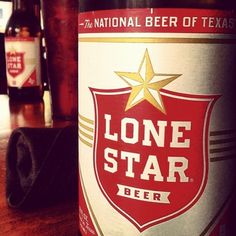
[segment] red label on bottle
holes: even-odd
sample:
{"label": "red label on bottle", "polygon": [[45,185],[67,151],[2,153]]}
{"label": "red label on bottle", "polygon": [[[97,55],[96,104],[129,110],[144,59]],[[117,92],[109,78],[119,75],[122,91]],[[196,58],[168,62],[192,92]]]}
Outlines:
{"label": "red label on bottle", "polygon": [[26,53],[16,52],[7,52],[6,55],[7,70],[10,75],[14,78],[19,75],[24,71],[25,67],[24,58],[24,54]]}
{"label": "red label on bottle", "polygon": [[94,170],[101,190],[112,206],[128,219],[141,231],[153,225],[173,218],[189,209],[200,197],[205,187],[208,173],[208,133],[210,116],[216,97],[206,96],[195,96],[186,94],[174,93],[170,91],[159,89],[177,79],[181,79],[179,75],[158,75],[153,69],[147,50],[140,66],[145,72],[143,76],[138,72],[134,73],[128,72],[117,72],[118,75],[128,83],[134,81],[138,83],[130,88],[112,91],[106,90],[92,90],[95,105],[96,123],[94,153]]}

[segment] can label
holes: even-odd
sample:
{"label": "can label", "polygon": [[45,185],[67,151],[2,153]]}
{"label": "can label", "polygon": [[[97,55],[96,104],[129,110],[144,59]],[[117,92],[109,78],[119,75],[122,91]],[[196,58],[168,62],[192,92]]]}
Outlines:
{"label": "can label", "polygon": [[7,76],[8,86],[11,87],[19,87],[17,88],[26,87],[39,86],[41,83],[41,71],[40,66],[41,68],[40,57],[40,42],[38,38],[31,38],[5,37],[5,47]]}
{"label": "can label", "polygon": [[[235,69],[233,65],[235,57],[236,29],[236,18],[232,11],[184,9],[166,9],[144,9],[114,10],[79,13],[79,112],[80,116],[79,129],[80,205],[80,227],[82,235],[127,235],[131,236],[142,235],[221,235],[231,227],[228,218],[230,218],[229,208],[232,200],[235,175],[235,163],[236,155],[234,115],[234,85]],[[227,183],[221,179],[219,175],[227,179]]]}

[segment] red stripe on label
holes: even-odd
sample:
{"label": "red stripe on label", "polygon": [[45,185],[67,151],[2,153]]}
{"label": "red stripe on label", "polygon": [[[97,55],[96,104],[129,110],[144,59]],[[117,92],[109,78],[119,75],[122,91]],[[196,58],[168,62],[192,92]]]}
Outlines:
{"label": "red stripe on label", "polygon": [[33,71],[25,82],[22,87],[31,87],[39,85],[37,83],[37,78],[36,69],[33,70]]}
{"label": "red stripe on label", "polygon": [[20,42],[24,41],[29,42],[34,42],[35,40],[35,38],[33,37],[24,37],[26,38],[22,37],[6,37],[5,40],[7,42]]}
{"label": "red stripe on label", "polygon": [[154,9],[123,9],[99,11],[88,12],[79,14],[79,33],[84,33],[129,32],[138,32],[183,33],[211,33],[236,34],[236,15],[234,11],[209,10],[203,9],[190,9],[160,8]]}

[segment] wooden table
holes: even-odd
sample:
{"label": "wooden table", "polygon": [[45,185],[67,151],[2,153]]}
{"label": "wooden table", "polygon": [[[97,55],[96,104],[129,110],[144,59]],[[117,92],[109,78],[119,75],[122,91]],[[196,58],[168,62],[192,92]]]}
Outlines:
{"label": "wooden table", "polygon": [[61,121],[53,122],[51,118],[51,111],[48,92],[46,92],[44,96],[44,102],[32,104],[9,103],[8,95],[0,95],[0,235],[3,236],[76,236],[78,230],[77,221],[78,223],[77,214],[77,203],[63,203],[52,207],[31,212],[25,212],[9,209],[6,202],[5,193],[5,174],[6,170],[5,166],[6,156],[6,149],[9,137],[12,131],[13,130],[18,127],[53,127],[64,126],[70,123],[70,122]]}

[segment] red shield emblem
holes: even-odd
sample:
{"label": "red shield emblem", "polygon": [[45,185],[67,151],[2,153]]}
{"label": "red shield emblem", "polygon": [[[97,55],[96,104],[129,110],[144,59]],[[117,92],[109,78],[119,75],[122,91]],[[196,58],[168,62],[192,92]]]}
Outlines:
{"label": "red shield emblem", "polygon": [[7,72],[14,78],[21,74],[24,70],[25,68],[24,57],[24,53],[18,52],[10,52],[6,53],[6,54]]}
{"label": "red shield emblem", "polygon": [[91,89],[93,96],[95,108],[95,120],[94,167],[99,187],[106,198],[112,206],[137,227],[140,232],[152,226],[170,219],[182,214],[194,205],[200,197],[206,185],[208,173],[208,138],[210,115],[217,96],[205,96],[180,94],[161,89],[160,92],[166,112],[162,112],[145,100],[127,110],[126,105],[131,92],[130,88],[112,90],[105,90]]}

